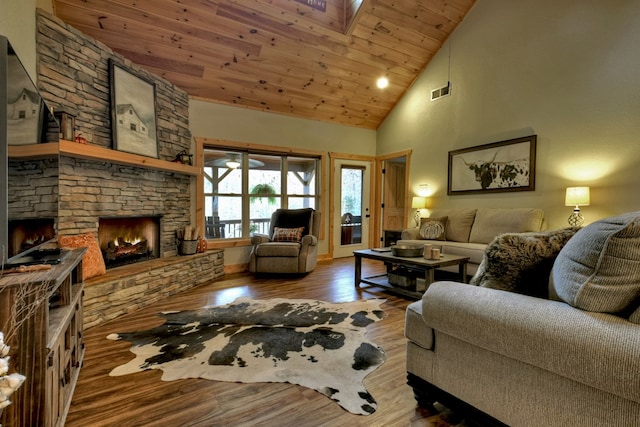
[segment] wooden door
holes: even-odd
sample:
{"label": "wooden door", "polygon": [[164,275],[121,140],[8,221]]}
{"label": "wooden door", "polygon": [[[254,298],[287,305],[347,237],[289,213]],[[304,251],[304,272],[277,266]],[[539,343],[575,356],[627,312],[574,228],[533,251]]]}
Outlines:
{"label": "wooden door", "polygon": [[397,230],[406,228],[405,210],[406,190],[405,174],[406,172],[406,162],[397,161],[395,158],[390,160],[385,161],[383,179],[384,182],[383,187],[383,230]]}

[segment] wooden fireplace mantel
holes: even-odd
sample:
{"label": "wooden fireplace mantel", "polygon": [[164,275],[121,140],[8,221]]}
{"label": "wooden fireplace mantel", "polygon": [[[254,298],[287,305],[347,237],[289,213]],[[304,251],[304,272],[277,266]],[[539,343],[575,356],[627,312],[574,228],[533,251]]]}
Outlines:
{"label": "wooden fireplace mantel", "polygon": [[88,144],[80,144],[72,141],[60,140],[60,143],[53,143],[35,144],[19,146],[9,146],[8,149],[9,158],[34,159],[53,157],[59,154],[71,157],[78,158],[101,161],[108,161],[114,163],[188,175],[196,177],[199,173],[199,169],[194,166],[128,153]]}

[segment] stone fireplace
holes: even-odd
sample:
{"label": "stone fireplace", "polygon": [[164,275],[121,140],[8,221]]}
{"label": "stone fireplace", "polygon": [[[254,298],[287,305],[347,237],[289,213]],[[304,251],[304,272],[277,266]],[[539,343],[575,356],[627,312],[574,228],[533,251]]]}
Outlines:
{"label": "stone fireplace", "polygon": [[161,216],[135,216],[133,217],[118,217],[100,218],[98,228],[98,239],[105,263],[107,269],[133,263],[159,258],[160,254],[160,238]]}

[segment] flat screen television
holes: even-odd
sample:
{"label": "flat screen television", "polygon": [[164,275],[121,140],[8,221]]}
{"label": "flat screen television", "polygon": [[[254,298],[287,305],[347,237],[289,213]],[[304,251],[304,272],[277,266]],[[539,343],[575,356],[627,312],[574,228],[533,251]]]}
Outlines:
{"label": "flat screen television", "polygon": [[[10,171],[9,150],[9,145],[32,145],[47,141],[58,142],[59,127],[56,121],[21,62],[6,36],[0,35],[0,175],[1,179],[0,192],[0,262],[4,265],[8,262],[20,256],[32,248],[13,253],[10,260],[8,254],[9,243],[10,197],[11,192],[9,175]],[[15,200],[10,201],[14,203],[19,203]],[[20,193],[14,190],[13,194]]]}

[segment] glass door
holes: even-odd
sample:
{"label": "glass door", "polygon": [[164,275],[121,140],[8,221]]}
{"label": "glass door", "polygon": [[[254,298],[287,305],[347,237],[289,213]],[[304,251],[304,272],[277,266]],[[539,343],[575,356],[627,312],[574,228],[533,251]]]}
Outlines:
{"label": "glass door", "polygon": [[336,160],[334,174],[334,191],[333,246],[333,254],[334,258],[352,256],[354,250],[365,249],[369,248],[370,188],[370,176],[371,162],[351,160]]}

